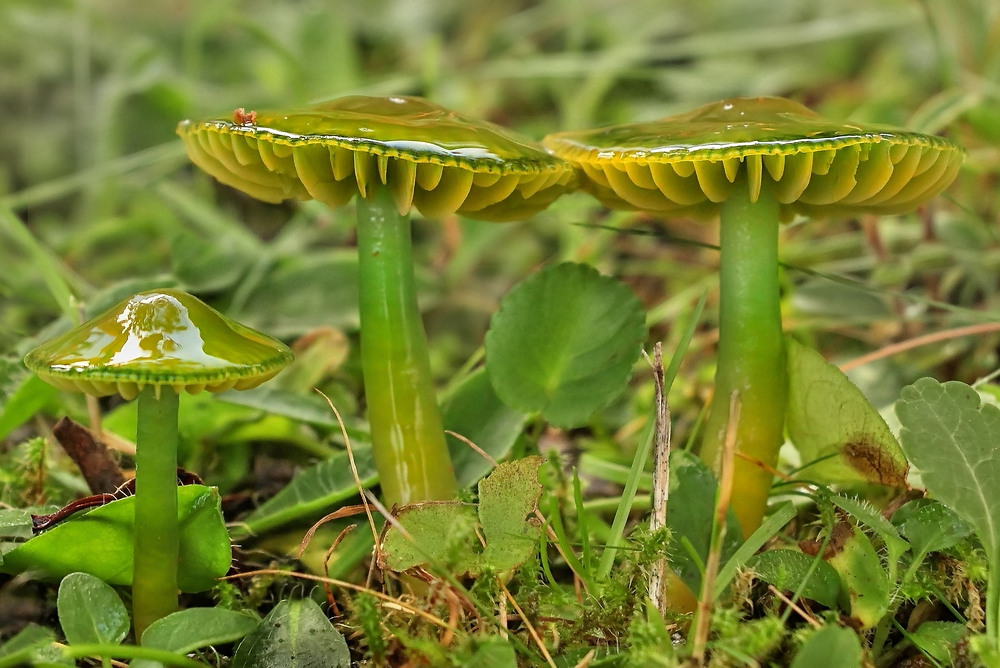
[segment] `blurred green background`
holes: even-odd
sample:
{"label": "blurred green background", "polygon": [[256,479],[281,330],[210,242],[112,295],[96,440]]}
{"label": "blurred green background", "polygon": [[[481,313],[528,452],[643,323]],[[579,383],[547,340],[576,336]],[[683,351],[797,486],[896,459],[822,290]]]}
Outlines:
{"label": "blurred green background", "polygon": [[[81,304],[97,309],[123,294],[155,285],[179,284],[246,322],[291,340],[329,326],[353,340],[355,321],[351,210],[330,213],[315,203],[264,205],[218,185],[189,164],[173,131],[179,120],[253,109],[296,106],[346,94],[411,94],[515,128],[537,139],[552,131],[661,117],[728,95],[780,95],[794,98],[831,117],[892,124],[954,136],[967,146],[970,158],[958,181],[931,210],[881,221],[799,221],[786,228],[782,258],[802,270],[786,272],[788,327],[835,359],[848,357],[921,332],[989,320],[997,298],[998,245],[995,229],[1000,121],[1000,4],[993,0],[685,0],[524,0],[203,1],[1,0],[0,5],[0,208],[24,222]],[[662,238],[712,243],[711,226],[606,211],[577,193],[528,222],[506,225],[453,220],[416,223],[417,242],[436,372],[443,383],[476,351],[497,301],[512,284],[543,263],[566,259],[587,262],[628,282],[648,306],[652,337],[669,342],[701,292],[714,289],[714,251]],[[12,364],[63,311],[35,257],[16,236],[9,216],[0,223],[0,346]],[[919,351],[901,362],[870,367],[857,378],[876,399],[891,399],[902,382],[931,370],[971,379],[996,367],[996,338],[983,337]],[[711,386],[711,297],[706,329],[695,344],[680,392],[692,400]],[[340,380],[348,389],[357,385],[350,354]],[[596,229],[594,222],[653,234],[635,235]]]}

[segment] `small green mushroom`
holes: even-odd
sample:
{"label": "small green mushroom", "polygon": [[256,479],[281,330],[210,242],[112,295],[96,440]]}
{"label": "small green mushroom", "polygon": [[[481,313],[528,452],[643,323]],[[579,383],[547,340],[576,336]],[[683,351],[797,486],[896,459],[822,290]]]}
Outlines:
{"label": "small green mushroom", "polygon": [[232,321],[194,297],[178,290],[166,289],[141,293],[115,305],[108,311],[29,352],[23,362],[42,379],[59,388],[99,396],[118,394],[129,400],[137,398],[134,573],[133,578],[133,617],[137,639],[149,624],[177,609],[178,524],[177,519],[177,413],[180,393],[217,392],[252,388],[272,377],[291,361],[292,353],[283,343]]}
{"label": "small green mushroom", "polygon": [[716,387],[700,455],[718,474],[732,393],[738,393],[741,408],[737,440],[733,498],[739,501],[735,509],[745,534],[749,535],[761,522],[782,437],[787,387],[785,356],[780,315],[777,252],[779,222],[797,214],[816,216],[901,213],[910,211],[944,189],[954,179],[965,153],[948,139],[875,126],[830,122],[798,103],[778,98],[726,99],[684,114],[650,122],[615,126],[597,130],[551,134],[543,141],[551,151],[582,168],[587,178],[583,186],[608,207],[694,217],[720,216],[720,332]]}
{"label": "small green mushroom", "polygon": [[384,497],[389,505],[454,497],[456,485],[430,373],[426,339],[417,304],[412,261],[409,213],[414,207],[430,218],[458,213],[473,218],[496,221],[521,219],[535,214],[575,184],[575,169],[534,144],[498,126],[469,119],[419,98],[349,96],[305,110],[237,112],[233,118],[181,123],[178,130],[194,163],[223,183],[267,202],[313,198],[337,208],[359,195],[357,204],[362,364],[375,459]]}

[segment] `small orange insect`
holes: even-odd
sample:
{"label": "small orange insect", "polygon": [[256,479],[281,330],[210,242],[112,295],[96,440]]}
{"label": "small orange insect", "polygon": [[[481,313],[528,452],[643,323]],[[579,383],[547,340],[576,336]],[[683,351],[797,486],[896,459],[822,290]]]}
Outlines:
{"label": "small orange insect", "polygon": [[235,124],[245,126],[253,125],[256,121],[256,112],[252,110],[246,112],[244,108],[237,108],[233,114],[233,120]]}

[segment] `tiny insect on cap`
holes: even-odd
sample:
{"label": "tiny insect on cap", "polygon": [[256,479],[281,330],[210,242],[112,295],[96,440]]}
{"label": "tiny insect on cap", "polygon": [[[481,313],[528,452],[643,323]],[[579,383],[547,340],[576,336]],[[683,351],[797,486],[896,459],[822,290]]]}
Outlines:
{"label": "tiny insect on cap", "polygon": [[31,351],[25,358],[25,365],[47,382],[63,389],[99,396],[118,394],[127,399],[135,398],[146,386],[169,387],[178,392],[219,392],[231,389],[249,389],[274,376],[292,360],[292,352],[283,343],[227,318],[196,298],[179,290],[163,289],[138,294],[117,304],[106,312]]}
{"label": "tiny insect on cap", "polygon": [[464,117],[420,98],[349,96],[309,108],[283,111],[247,111],[240,108],[230,117],[199,122],[183,121],[177,129],[193,162],[221,182],[267,202],[314,198],[334,208],[346,204],[356,193],[365,198],[373,185],[384,184],[389,188],[400,214],[406,215],[413,206],[431,218],[455,213],[486,220],[517,220],[538,212],[575,185],[576,170],[538,145],[502,127]]}
{"label": "tiny insect on cap", "polygon": [[900,213],[912,210],[944,189],[953,180],[965,156],[962,148],[945,138],[897,130],[893,128],[840,123],[823,118],[802,105],[783,98],[733,98],[709,104],[691,112],[650,122],[620,125],[591,131],[556,133],[544,138],[547,149],[582,168],[587,178],[583,186],[609,207],[699,216],[712,216],[737,186],[738,177],[743,176],[754,202],[762,187],[768,187],[780,204],[784,220],[797,213],[812,216],[862,213]]}

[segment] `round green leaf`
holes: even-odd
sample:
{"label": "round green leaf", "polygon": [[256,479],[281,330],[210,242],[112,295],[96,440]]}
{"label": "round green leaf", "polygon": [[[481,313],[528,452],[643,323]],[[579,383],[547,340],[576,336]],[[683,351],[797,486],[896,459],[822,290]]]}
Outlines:
{"label": "round green leaf", "polygon": [[862,650],[856,633],[850,629],[832,625],[827,625],[810,634],[792,663],[790,668],[854,668],[861,665]]}
{"label": "round green leaf", "polygon": [[310,599],[296,600],[282,600],[239,645],[231,663],[234,668],[348,668],[351,663],[349,650],[344,638],[331,624],[319,606]]}
{"label": "round green leaf", "polygon": [[127,610],[119,597],[112,587],[93,575],[81,572],[74,572],[66,576],[60,584],[57,597],[57,611],[62,631],[68,643],[77,645],[98,643],[117,644],[125,638],[130,628],[130,620]]}
{"label": "round green leaf", "polygon": [[565,428],[579,425],[623,391],[645,335],[643,306],[627,286],[584,265],[566,263],[545,269],[530,277],[510,291],[493,317],[485,343],[487,372],[498,396],[509,406],[528,413],[539,413],[552,424]]}

